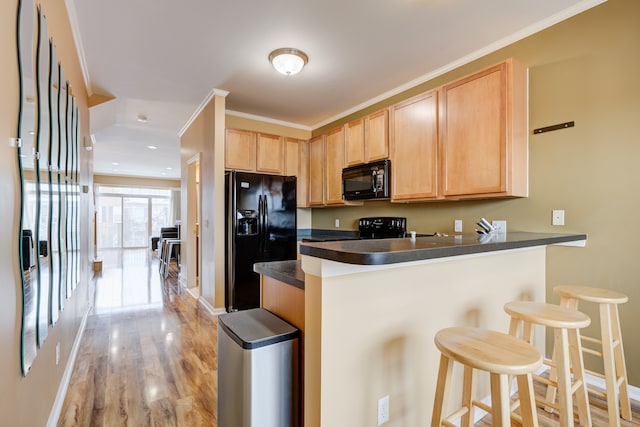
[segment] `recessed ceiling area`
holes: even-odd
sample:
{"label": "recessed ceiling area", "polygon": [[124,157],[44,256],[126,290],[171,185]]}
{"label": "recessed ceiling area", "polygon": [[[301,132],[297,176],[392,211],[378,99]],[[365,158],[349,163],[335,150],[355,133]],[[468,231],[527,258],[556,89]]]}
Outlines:
{"label": "recessed ceiling area", "polygon": [[[90,93],[109,95],[116,99],[91,108],[91,131],[94,136],[94,170],[98,173],[179,178],[179,132],[197,107],[213,88],[229,91],[226,101],[228,110],[267,118],[311,130],[495,50],[596,5],[604,0],[404,0],[296,1],[290,0],[254,1],[191,0],[185,3],[171,0],[114,0],[107,2],[92,0],[68,0],[67,4]],[[270,52],[282,47],[294,47],[308,54],[308,62],[298,75],[284,76],[275,71],[268,58]],[[138,115],[146,115],[147,122],[138,122]],[[159,146],[150,154],[147,145]],[[120,163],[118,172],[114,171],[113,162]]]}

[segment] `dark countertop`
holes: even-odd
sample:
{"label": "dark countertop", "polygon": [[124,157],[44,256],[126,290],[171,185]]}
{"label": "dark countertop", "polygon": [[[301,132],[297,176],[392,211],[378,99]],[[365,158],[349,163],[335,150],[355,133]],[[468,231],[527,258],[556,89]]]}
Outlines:
{"label": "dark countertop", "polygon": [[370,265],[378,265],[399,263],[481,253],[580,241],[588,239],[586,234],[571,234],[511,232],[502,234],[417,237],[414,242],[409,238],[335,241],[319,242],[300,242],[300,254],[349,264]]}
{"label": "dark countertop", "polygon": [[298,235],[298,239],[304,241],[309,241],[318,242],[342,240],[359,239],[359,232],[357,231],[334,230],[316,229],[299,230]]}
{"label": "dark countertop", "polygon": [[254,271],[280,281],[297,287],[303,290],[305,289],[305,275],[301,268],[299,260],[290,260],[286,261],[279,261],[256,263],[254,265]]}

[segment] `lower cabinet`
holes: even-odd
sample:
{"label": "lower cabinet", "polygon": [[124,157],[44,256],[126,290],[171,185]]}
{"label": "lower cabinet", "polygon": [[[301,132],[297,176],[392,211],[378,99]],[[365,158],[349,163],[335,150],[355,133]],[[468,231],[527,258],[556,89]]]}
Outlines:
{"label": "lower cabinet", "polygon": [[300,386],[300,393],[299,397],[300,407],[300,414],[301,420],[304,420],[304,361],[305,339],[305,291],[295,286],[283,282],[265,275],[261,275],[261,307],[271,312],[300,330]]}

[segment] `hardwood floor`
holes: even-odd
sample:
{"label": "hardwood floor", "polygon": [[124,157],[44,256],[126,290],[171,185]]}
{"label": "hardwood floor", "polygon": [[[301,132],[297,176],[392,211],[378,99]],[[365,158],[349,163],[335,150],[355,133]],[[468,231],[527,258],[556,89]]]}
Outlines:
{"label": "hardwood floor", "polygon": [[[592,423],[593,427],[604,427],[609,426],[606,401],[598,397],[590,395],[589,398],[590,405],[589,406],[592,419]],[[559,419],[557,414],[547,412],[539,408],[537,411],[538,417],[539,427],[555,427],[559,426]],[[631,402],[632,408],[632,421],[626,421],[620,417],[620,423],[621,427],[627,427],[640,426],[640,403],[632,400]],[[491,416],[488,415],[474,425],[476,427],[486,427],[491,426]],[[546,390],[541,383],[534,383],[534,387],[536,395],[544,396]],[[577,422],[577,414],[575,417],[575,426],[578,427],[581,425]],[[576,407],[574,412],[578,412]]]}
{"label": "hardwood floor", "polygon": [[[102,253],[103,271],[96,280],[94,306],[87,323],[59,421],[57,426],[155,426],[216,427],[217,401],[217,318],[201,307],[187,292],[179,292],[176,273],[172,272],[166,280],[162,280],[158,272],[158,258],[149,256],[148,250],[127,250]],[[591,410],[594,427],[604,427],[608,425],[604,401],[592,398]],[[538,410],[540,427],[554,427],[560,425],[554,415]],[[640,408],[638,402],[633,402],[633,422],[621,421],[621,427],[640,426]],[[492,425],[488,416],[475,425],[481,427]],[[538,385],[537,393],[543,390]]]}
{"label": "hardwood floor", "polygon": [[103,273],[95,282],[95,302],[82,339],[58,426],[216,426],[217,386],[217,319],[203,308],[186,292],[179,292],[175,270],[163,281],[158,273],[158,257],[150,257],[148,250],[125,250],[103,254]]}

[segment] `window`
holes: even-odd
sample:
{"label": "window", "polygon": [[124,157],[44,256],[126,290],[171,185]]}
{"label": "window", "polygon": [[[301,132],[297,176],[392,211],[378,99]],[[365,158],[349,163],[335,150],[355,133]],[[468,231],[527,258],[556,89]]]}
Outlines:
{"label": "window", "polygon": [[122,187],[114,187],[101,185],[96,188],[97,230],[97,249],[136,248],[149,246],[150,236],[159,236],[161,228],[174,225],[176,221],[179,201],[175,194],[180,194],[169,189]]}

